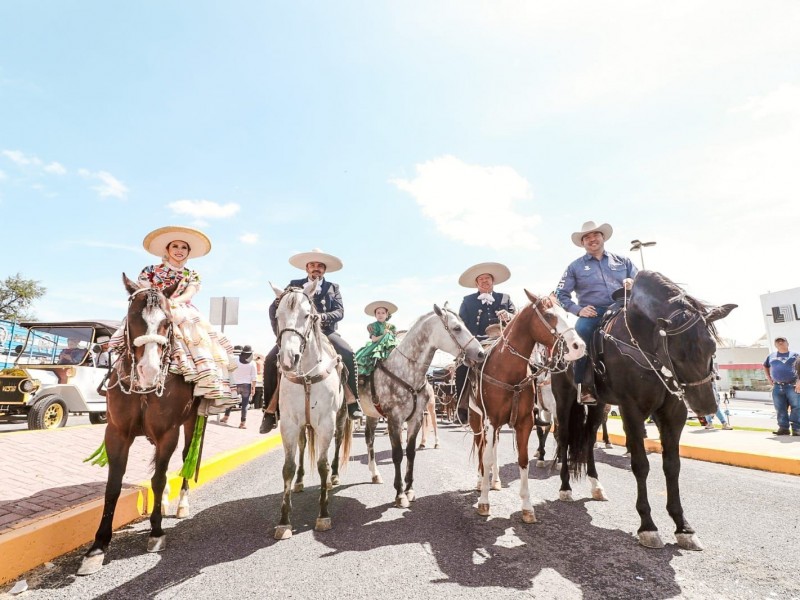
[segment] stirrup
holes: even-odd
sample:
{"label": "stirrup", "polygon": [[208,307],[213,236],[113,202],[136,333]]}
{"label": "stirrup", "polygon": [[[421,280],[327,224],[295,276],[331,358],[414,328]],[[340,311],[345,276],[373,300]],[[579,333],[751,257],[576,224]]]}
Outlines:
{"label": "stirrup", "polygon": [[349,419],[354,420],[362,419],[365,416],[361,409],[357,399],[356,402],[347,405],[348,415]]}

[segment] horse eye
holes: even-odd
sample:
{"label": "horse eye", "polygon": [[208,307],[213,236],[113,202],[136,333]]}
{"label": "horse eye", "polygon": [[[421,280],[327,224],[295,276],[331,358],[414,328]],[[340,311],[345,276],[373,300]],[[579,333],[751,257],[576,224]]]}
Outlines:
{"label": "horse eye", "polygon": [[453,327],[454,331],[459,332],[463,329],[462,328],[460,325],[457,325]]}

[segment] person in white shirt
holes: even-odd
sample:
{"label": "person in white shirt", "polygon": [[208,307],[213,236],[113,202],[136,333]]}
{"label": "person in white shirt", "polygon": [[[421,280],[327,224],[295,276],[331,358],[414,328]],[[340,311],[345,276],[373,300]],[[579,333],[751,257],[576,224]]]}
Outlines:
{"label": "person in white shirt", "polygon": [[[255,391],[257,376],[257,369],[255,364],[252,360],[253,356],[253,351],[250,345],[244,345],[239,356],[239,364],[232,374],[232,381],[235,385],[241,400],[241,421],[239,427],[241,429],[246,429],[246,424],[247,412],[251,396]],[[224,416],[221,420],[222,423],[227,423],[232,409],[228,408],[225,412]]]}

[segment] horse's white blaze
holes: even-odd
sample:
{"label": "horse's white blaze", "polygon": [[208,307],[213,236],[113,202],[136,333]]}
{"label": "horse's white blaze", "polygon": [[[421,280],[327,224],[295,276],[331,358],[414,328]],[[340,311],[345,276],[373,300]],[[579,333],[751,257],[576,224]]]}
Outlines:
{"label": "horse's white blaze", "polygon": [[[149,388],[155,385],[161,366],[161,357],[159,344],[155,341],[149,341],[144,344],[142,357],[137,365],[137,369],[140,380],[140,384],[142,388]],[[166,313],[159,307],[158,307],[143,310],[142,317],[147,327],[146,336],[151,339],[156,339],[158,336],[158,327],[167,317]]]}
{"label": "horse's white blaze", "polygon": [[583,357],[586,353],[586,347],[585,343],[576,332],[574,328],[569,325],[564,309],[555,304],[547,311],[557,317],[556,330],[564,339],[567,345],[567,350],[565,357],[568,361],[573,361]]}

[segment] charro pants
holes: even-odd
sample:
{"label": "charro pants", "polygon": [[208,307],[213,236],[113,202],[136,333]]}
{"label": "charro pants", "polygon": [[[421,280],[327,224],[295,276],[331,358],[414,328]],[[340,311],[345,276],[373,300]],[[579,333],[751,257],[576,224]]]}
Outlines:
{"label": "charro pants", "polygon": [[[597,317],[578,317],[575,327],[576,332],[586,344],[588,353],[590,346],[593,335],[599,326],[603,315],[606,311],[608,307],[595,307],[597,313]],[[580,384],[584,383],[584,377],[588,360],[588,356],[584,356],[573,363],[574,375],[574,380],[576,384]]]}

